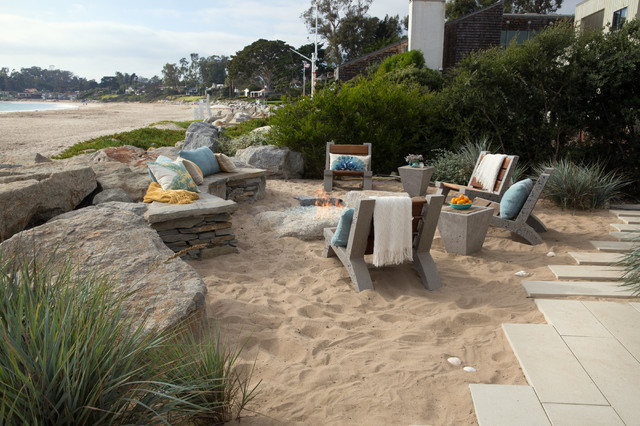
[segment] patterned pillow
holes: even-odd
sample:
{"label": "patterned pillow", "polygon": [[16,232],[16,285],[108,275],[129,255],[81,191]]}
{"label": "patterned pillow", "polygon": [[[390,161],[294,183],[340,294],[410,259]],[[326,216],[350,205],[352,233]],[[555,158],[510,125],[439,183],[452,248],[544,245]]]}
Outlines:
{"label": "patterned pillow", "polygon": [[[170,163],[173,161],[172,159],[163,155],[159,155],[155,161],[157,163],[164,163],[162,164]],[[152,172],[150,168],[149,167],[148,171],[151,181],[157,183],[157,181]]]}
{"label": "patterned pillow", "polygon": [[355,156],[339,154],[330,154],[330,170],[343,171],[367,171],[369,168],[370,160],[371,156]]}
{"label": "patterned pillow", "polygon": [[216,153],[215,155],[217,160],[220,167],[223,172],[234,172],[237,168],[234,162],[229,157],[224,154],[220,153]]}
{"label": "patterned pillow", "polygon": [[191,161],[184,159],[179,159],[183,166],[185,167],[196,184],[197,185],[201,185],[204,183],[203,174],[199,167]]}
{"label": "patterned pillow", "polygon": [[220,172],[221,170],[215,155],[211,149],[205,146],[192,150],[183,150],[179,151],[179,158],[190,160],[196,164],[201,170],[204,176],[208,176]]}
{"label": "patterned pillow", "polygon": [[160,184],[163,190],[177,190],[181,189],[193,192],[198,192],[198,188],[186,169],[180,161],[174,161],[170,163],[147,162],[149,169],[156,179],[158,184]]}

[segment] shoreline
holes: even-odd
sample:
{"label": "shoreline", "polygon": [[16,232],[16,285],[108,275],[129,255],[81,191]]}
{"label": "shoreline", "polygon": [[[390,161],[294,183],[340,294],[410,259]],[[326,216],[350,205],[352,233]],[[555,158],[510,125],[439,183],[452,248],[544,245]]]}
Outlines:
{"label": "shoreline", "polygon": [[[18,111],[0,115],[0,164],[23,164],[31,162],[37,153],[47,157],[57,154],[76,143],[98,137],[146,127],[155,122],[167,120],[174,121],[193,120],[193,104],[147,103],[111,103],[89,102],[81,104],[74,108],[30,111]],[[70,103],[74,101],[55,101]]]}

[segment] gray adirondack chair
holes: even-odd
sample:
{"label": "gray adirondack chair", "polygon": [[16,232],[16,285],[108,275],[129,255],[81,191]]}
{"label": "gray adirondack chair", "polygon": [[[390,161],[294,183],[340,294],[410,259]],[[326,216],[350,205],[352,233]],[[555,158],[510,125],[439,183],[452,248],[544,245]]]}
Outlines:
{"label": "gray adirondack chair", "polygon": [[546,168],[535,183],[532,190],[515,219],[504,219],[499,216],[499,204],[486,199],[478,198],[474,199],[474,205],[482,205],[494,207],[496,213],[491,219],[490,225],[506,229],[520,236],[532,245],[536,245],[542,243],[542,239],[538,233],[547,231],[547,227],[542,222],[539,218],[535,216],[532,212],[542,192],[553,172],[555,168]]}
{"label": "gray adirondack chair", "polygon": [[365,143],[361,145],[336,144],[332,142],[328,142],[326,148],[326,158],[324,174],[324,190],[328,192],[332,191],[334,177],[362,177],[363,181],[363,190],[372,190],[372,181],[371,160],[369,163],[367,171],[349,171],[345,170],[341,171],[330,169],[330,154],[338,154],[360,156],[371,155],[371,143]]}
{"label": "gray adirondack chair", "polygon": [[[348,242],[346,247],[335,246],[330,243],[337,228],[324,228],[324,234],[325,240],[324,257],[330,257],[337,256],[346,268],[350,276],[355,289],[359,292],[367,289],[373,289],[373,285],[364,256],[373,252],[373,235],[372,228],[375,199],[363,199],[358,201],[350,230]],[[426,289],[433,290],[440,288],[442,284],[434,261],[430,253],[431,246],[440,213],[445,197],[441,195],[430,195],[425,197],[416,197],[412,199],[413,262]]]}
{"label": "gray adirondack chair", "polygon": [[495,202],[499,202],[502,196],[511,184],[511,177],[518,161],[519,157],[515,155],[509,155],[504,160],[492,191],[483,190],[483,186],[476,178],[476,173],[478,167],[485,155],[490,154],[490,151],[482,151],[476,163],[470,180],[467,186],[439,181],[435,182],[435,186],[438,188],[436,193],[444,195],[446,197],[450,191],[458,192],[467,196],[472,200],[479,197]]}

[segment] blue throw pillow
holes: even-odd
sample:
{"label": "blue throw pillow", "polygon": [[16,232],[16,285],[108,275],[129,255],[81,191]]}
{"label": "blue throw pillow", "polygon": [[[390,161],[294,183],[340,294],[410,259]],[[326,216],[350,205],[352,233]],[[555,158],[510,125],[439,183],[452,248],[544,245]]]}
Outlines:
{"label": "blue throw pillow", "polygon": [[500,203],[500,217],[504,219],[514,219],[519,213],[533,188],[533,183],[531,179],[526,179],[513,184],[504,194]]}
{"label": "blue throw pillow", "polygon": [[342,247],[346,247],[348,242],[349,235],[355,209],[349,208],[344,211],[341,216],[338,223],[337,228],[332,238],[331,243],[333,245]]}
{"label": "blue throw pillow", "polygon": [[[173,160],[170,158],[163,155],[159,155],[155,161],[155,163],[159,163],[166,164],[171,163]],[[149,167],[148,171],[151,181],[157,183],[157,181],[150,168]]]}
{"label": "blue throw pillow", "polygon": [[193,150],[183,150],[179,151],[179,157],[193,162],[199,167],[203,174],[203,176],[208,176],[217,173],[221,171],[220,167],[215,155],[211,149],[207,147],[201,147]]}

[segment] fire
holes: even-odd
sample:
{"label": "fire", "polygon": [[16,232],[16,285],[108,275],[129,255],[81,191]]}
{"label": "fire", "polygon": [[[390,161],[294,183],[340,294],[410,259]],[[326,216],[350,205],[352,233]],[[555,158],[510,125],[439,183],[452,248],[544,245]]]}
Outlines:
{"label": "fire", "polygon": [[341,200],[334,198],[330,197],[323,189],[319,189],[314,197],[316,198],[315,205],[317,207],[321,207],[316,209],[316,213],[317,217],[326,217],[331,216],[335,213],[328,209],[323,209],[326,207],[341,207]]}

